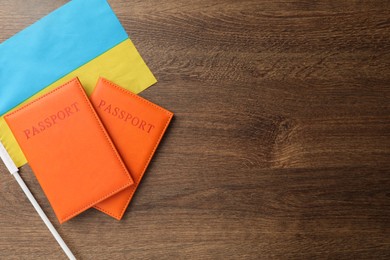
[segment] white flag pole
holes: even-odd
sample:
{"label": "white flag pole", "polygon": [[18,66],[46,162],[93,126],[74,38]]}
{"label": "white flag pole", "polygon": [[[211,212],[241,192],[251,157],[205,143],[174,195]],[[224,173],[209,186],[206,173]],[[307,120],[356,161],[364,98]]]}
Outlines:
{"label": "white flag pole", "polygon": [[70,260],[76,260],[75,256],[72,253],[61,237],[56,230],[33,196],[21,177],[18,172],[19,171],[15,164],[6,150],[1,141],[0,144],[0,154],[1,158],[9,171],[14,177],[39,215],[50,231],[64,252]]}

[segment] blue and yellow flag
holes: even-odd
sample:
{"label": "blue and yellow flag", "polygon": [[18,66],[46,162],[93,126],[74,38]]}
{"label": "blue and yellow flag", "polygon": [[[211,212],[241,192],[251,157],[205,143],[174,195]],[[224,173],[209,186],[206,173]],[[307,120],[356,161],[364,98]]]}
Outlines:
{"label": "blue and yellow flag", "polygon": [[157,82],[155,78],[139,54],[106,0],[73,0],[4,42],[0,46],[0,140],[3,144],[18,167],[22,166],[27,162],[3,117],[7,113],[30,101],[46,93],[76,76],[79,77],[88,95],[92,92],[99,77],[104,77],[136,93],[138,93]]}

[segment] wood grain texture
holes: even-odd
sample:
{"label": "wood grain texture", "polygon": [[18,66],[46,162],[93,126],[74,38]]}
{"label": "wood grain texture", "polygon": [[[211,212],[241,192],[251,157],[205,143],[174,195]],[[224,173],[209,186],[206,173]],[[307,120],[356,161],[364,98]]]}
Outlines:
{"label": "wood grain texture", "polygon": [[[26,166],[21,169],[23,177],[65,240],[79,259],[390,259],[390,1],[267,1],[259,0],[129,1],[109,0],[111,5],[142,55],[160,82],[141,95],[176,113],[175,118],[122,221],[118,222],[94,210],[90,210],[64,225],[59,225],[30,168]],[[64,255],[12,178],[0,164],[0,259],[63,259]],[[0,41],[4,40],[67,1],[19,0],[1,0],[0,5]]]}

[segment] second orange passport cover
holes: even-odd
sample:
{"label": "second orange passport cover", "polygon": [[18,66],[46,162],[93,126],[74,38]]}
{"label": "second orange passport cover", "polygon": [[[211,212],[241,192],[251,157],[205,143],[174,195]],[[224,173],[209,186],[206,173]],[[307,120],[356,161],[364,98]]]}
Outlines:
{"label": "second orange passport cover", "polygon": [[50,203],[58,219],[62,223],[91,207],[97,203],[117,193],[134,183],[107,133],[87,97],[80,83],[76,78],[52,91],[38,99],[5,116],[5,120],[9,125]]}
{"label": "second orange passport cover", "polygon": [[134,180],[135,184],[130,187],[95,205],[95,208],[119,220],[121,219],[135,191],[138,186],[145,171],[161,139],[171,120],[174,114],[103,78],[100,78],[95,89],[90,98],[91,101],[112,139],[115,145]]}

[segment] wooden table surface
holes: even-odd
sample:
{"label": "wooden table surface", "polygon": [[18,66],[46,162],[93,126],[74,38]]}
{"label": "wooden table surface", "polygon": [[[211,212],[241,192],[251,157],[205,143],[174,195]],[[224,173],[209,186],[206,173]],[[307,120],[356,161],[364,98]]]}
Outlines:
{"label": "wooden table surface", "polygon": [[[118,222],[93,209],[60,226],[30,168],[26,165],[20,170],[23,178],[76,256],[83,259],[390,259],[390,1],[267,1],[257,0],[131,1],[109,0],[112,7],[159,82],[141,95],[174,112],[175,117],[145,176],[123,220]],[[14,180],[0,163],[0,259],[65,259],[64,255]],[[0,40],[3,41],[67,1],[19,0],[0,0]]]}

